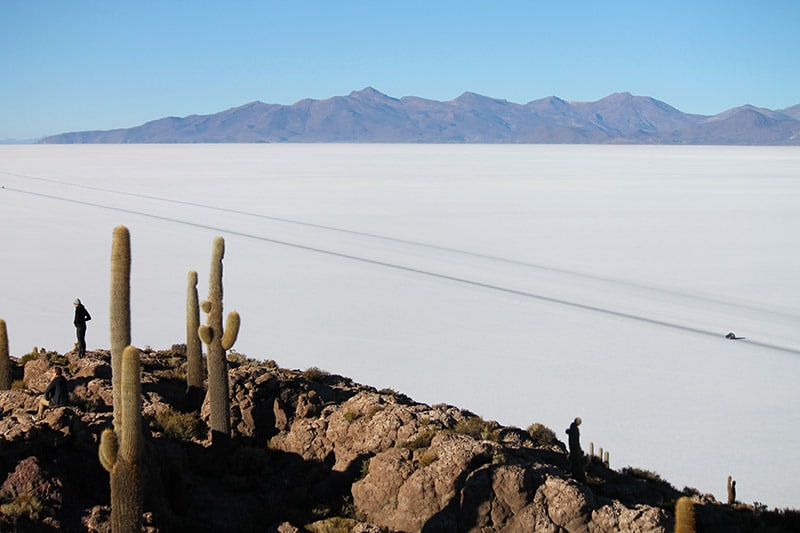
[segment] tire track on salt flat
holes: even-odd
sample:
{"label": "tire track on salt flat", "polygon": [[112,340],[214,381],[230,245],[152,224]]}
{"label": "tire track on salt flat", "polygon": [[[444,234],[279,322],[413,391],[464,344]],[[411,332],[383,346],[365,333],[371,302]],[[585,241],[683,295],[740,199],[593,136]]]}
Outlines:
{"label": "tire track on salt flat", "polygon": [[[710,337],[721,338],[720,333],[667,321],[568,300],[538,294],[531,292],[413,267],[354,255],[254,234],[245,232],[158,215],[132,209],[110,206],[92,202],[3,186],[2,190],[54,200],[130,214],[187,226],[221,232],[241,237],[326,255],[360,262],[481,288],[559,305],[631,320]],[[747,339],[748,343],[764,348],[799,355],[800,350],[792,348]]]}
{"label": "tire track on salt flat", "polygon": [[545,272],[570,276],[580,279],[599,281],[613,285],[628,287],[660,294],[675,296],[698,302],[705,302],[793,319],[798,319],[797,315],[753,305],[693,294],[640,283],[543,265],[440,245],[321,224],[229,208],[114,189],[77,184],[49,178],[0,170],[0,173],[28,179],[88,190],[211,210],[240,215],[350,235],[363,237],[476,258],[534,269]]}

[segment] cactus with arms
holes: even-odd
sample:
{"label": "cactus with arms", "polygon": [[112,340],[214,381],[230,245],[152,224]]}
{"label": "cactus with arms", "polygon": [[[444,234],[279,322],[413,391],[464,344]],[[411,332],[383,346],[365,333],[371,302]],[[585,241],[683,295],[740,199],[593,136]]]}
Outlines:
{"label": "cactus with arms", "polygon": [[230,437],[228,370],[226,355],[226,351],[233,346],[239,331],[240,317],[235,311],[230,313],[227,318],[225,329],[223,331],[222,320],[223,311],[222,302],[223,292],[222,283],[224,248],[224,238],[216,237],[213,242],[208,299],[202,303],[201,307],[207,314],[207,324],[199,327],[198,333],[201,340],[207,345],[208,373],[208,394],[210,406],[210,424],[212,432],[212,442],[226,440]]}
{"label": "cactus with arms", "polygon": [[111,500],[111,516],[112,532],[117,533],[140,532],[143,503],[141,463],[143,450],[140,357],[139,350],[132,346],[124,348],[121,360],[119,421],[115,418],[115,430],[107,429],[102,432],[98,454],[101,464],[110,474]]}

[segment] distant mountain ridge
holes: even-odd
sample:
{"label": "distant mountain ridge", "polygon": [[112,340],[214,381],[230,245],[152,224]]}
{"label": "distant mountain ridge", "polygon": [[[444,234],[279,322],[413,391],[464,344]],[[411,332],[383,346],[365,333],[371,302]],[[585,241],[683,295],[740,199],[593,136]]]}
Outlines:
{"label": "distant mountain ridge", "polygon": [[394,98],[368,87],[350,94],[321,100],[305,99],[290,105],[267,104],[257,101],[213,114],[162,118],[132,128],[64,133],[44,138],[41,143],[448,143],[646,144],[783,145],[800,146],[800,104],[781,110],[772,110],[745,105],[711,116],[688,114],[654,98],[618,92],[594,102],[569,102],[554,96],[519,104],[467,92],[455,99],[443,102],[412,96]]}

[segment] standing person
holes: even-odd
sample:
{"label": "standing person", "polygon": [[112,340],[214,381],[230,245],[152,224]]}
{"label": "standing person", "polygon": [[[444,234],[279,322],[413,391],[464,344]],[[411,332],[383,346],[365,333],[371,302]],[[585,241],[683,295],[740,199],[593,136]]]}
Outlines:
{"label": "standing person", "polygon": [[580,483],[586,483],[586,467],[588,462],[582,451],[580,444],[580,432],[579,427],[582,422],[581,417],[576,417],[569,427],[566,431],[569,437],[569,457],[573,478]]}
{"label": "standing person", "polygon": [[40,399],[37,414],[34,418],[34,422],[42,418],[45,408],[49,406],[55,406],[68,405],[69,397],[67,382],[62,373],[62,369],[56,366],[52,368],[53,378],[46,389],[43,397]]}
{"label": "standing person", "polygon": [[74,300],[75,313],[74,318],[74,323],[77,332],[78,348],[78,357],[84,357],[86,352],[86,344],[85,340],[86,326],[87,321],[91,320],[91,316],[78,298]]}

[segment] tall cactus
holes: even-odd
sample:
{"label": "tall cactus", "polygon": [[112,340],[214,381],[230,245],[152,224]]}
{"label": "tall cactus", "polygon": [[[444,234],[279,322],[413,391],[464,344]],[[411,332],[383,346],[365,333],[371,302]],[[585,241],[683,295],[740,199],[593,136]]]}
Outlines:
{"label": "tall cactus", "polygon": [[689,497],[683,496],[676,501],[675,510],[675,524],[674,533],[695,533],[695,520],[693,504],[692,500]]}
{"label": "tall cactus", "polygon": [[187,358],[187,399],[192,408],[198,408],[202,401],[203,381],[204,380],[201,343],[198,332],[200,326],[198,293],[197,289],[198,275],[196,271],[190,271],[188,275],[186,332]]}
{"label": "tall cactus", "polygon": [[142,460],[143,449],[140,356],[139,350],[132,346],[126,346],[121,357],[119,388],[120,407],[118,421],[115,417],[115,430],[107,429],[102,432],[98,454],[101,464],[110,474],[111,504],[111,524],[113,533],[139,533],[141,529],[141,520],[143,507]]}
{"label": "tall cactus", "polygon": [[222,302],[223,298],[222,279],[223,273],[224,239],[218,236],[213,240],[208,299],[200,305],[207,314],[207,324],[199,327],[198,332],[200,339],[207,345],[208,377],[208,393],[210,408],[210,425],[212,432],[212,441],[222,442],[230,437],[228,366],[225,352],[233,346],[239,331],[240,317],[235,311],[228,315],[224,331],[222,324],[223,307]]}
{"label": "tall cactus", "polygon": [[120,225],[115,228],[113,234],[111,257],[110,320],[110,334],[113,400],[113,411],[115,430],[119,429],[117,425],[119,418],[120,396],[120,379],[122,354],[125,348],[131,344],[130,289],[131,255],[129,230],[124,226]]}
{"label": "tall cactus", "polygon": [[0,319],[0,390],[10,390],[12,383],[12,372],[7,331],[6,322],[2,319]]}

